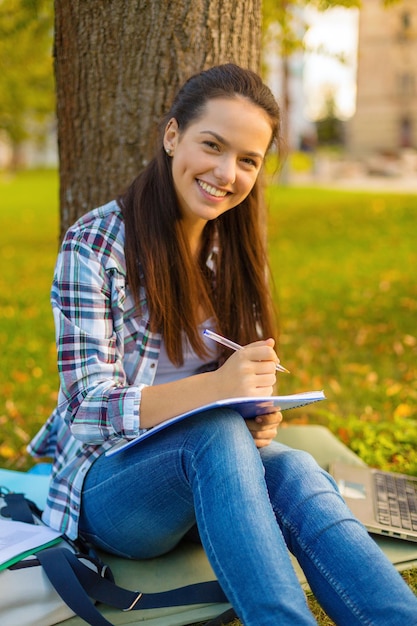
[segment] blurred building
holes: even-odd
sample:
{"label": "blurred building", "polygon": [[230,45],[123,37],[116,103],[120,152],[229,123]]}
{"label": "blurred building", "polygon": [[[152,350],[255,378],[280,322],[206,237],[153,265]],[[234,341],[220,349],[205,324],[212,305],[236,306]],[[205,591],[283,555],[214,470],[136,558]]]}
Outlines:
{"label": "blurred building", "polygon": [[359,20],[357,87],[357,97],[356,112],[349,125],[349,147],[352,153],[359,156],[374,154],[397,155],[406,149],[417,149],[417,0],[403,0],[384,8],[382,0],[367,0],[362,3]]}

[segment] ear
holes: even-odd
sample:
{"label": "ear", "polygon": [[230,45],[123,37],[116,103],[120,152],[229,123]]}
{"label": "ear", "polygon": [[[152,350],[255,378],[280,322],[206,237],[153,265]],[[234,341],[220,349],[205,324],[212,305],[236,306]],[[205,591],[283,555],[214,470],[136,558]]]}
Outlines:
{"label": "ear", "polygon": [[178,142],[179,136],[179,129],[177,120],[175,118],[171,118],[168,123],[165,129],[163,140],[164,149],[169,153],[173,154],[173,153]]}

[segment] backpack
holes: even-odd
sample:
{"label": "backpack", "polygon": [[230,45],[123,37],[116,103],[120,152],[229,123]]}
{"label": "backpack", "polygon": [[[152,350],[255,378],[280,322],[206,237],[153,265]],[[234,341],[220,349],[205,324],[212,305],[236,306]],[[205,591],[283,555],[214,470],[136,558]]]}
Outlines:
{"label": "backpack", "polygon": [[[52,626],[77,615],[93,626],[112,626],[95,605],[96,601],[126,611],[209,603],[229,603],[217,580],[193,584],[167,591],[155,593],[143,593],[121,587],[116,584],[110,568],[90,546],[81,540],[72,541],[62,536],[59,543],[45,547],[39,546],[2,565],[0,560],[0,623],[10,626]],[[0,550],[6,539],[1,537],[1,529],[7,528],[7,537],[13,537],[13,530],[20,523],[29,524],[42,530],[41,512],[36,505],[22,494],[9,492],[6,488],[0,487]],[[208,622],[205,626],[213,626],[231,621],[237,616],[229,609],[217,618]]]}

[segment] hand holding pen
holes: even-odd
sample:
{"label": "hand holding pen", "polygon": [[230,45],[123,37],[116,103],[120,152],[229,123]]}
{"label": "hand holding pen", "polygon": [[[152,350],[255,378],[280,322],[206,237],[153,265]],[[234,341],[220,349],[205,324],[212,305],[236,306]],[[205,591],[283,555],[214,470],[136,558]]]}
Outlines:
{"label": "hand holding pen", "polygon": [[[244,347],[208,329],[206,329],[202,332],[205,336],[222,345],[236,351],[240,350]],[[276,364],[276,371],[282,372],[289,373],[289,370],[288,370],[280,364]]]}

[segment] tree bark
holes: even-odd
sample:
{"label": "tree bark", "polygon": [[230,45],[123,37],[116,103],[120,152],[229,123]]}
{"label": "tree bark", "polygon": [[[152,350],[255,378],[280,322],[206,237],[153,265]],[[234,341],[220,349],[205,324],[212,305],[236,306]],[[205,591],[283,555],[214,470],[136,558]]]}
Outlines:
{"label": "tree bark", "polygon": [[165,112],[179,86],[192,74],[215,64],[232,61],[256,71],[260,70],[261,24],[261,0],[111,0],[55,0],[55,71],[57,98],[58,137],[60,168],[61,235],[83,213],[111,199],[124,188],[143,166],[151,155],[157,123]]}

